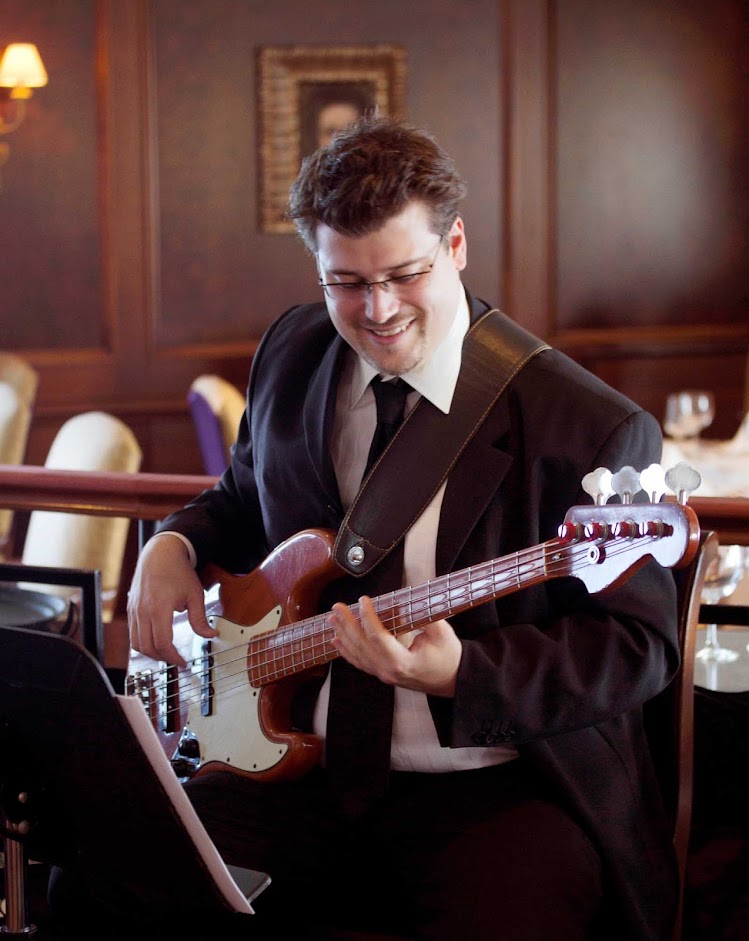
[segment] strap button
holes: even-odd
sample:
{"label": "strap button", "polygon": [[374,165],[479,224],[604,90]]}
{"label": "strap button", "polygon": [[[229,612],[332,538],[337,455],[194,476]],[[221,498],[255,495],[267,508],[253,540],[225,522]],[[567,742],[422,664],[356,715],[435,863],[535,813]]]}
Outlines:
{"label": "strap button", "polygon": [[363,563],[365,556],[364,549],[359,545],[355,545],[348,550],[347,559],[350,565],[357,567]]}

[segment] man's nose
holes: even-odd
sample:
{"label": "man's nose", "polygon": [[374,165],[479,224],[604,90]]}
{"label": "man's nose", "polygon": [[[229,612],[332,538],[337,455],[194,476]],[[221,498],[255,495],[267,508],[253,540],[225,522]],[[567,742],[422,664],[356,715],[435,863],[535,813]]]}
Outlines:
{"label": "man's nose", "polygon": [[398,310],[397,296],[385,286],[378,284],[373,284],[369,290],[365,298],[365,309],[367,318],[378,323],[383,323],[392,317]]}

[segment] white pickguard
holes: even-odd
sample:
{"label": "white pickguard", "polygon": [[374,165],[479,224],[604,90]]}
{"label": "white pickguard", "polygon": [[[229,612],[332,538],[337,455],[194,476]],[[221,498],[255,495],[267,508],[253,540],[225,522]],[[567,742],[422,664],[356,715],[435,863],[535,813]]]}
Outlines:
{"label": "white pickguard", "polygon": [[196,735],[199,743],[201,765],[211,761],[219,761],[242,770],[259,772],[273,767],[287,754],[288,745],[270,741],[264,734],[259,720],[258,703],[260,690],[250,684],[246,664],[246,645],[253,636],[277,628],[282,614],[282,607],[275,607],[255,625],[245,626],[239,625],[220,616],[209,616],[209,622],[219,633],[211,642],[211,655],[213,659],[211,682],[213,689],[211,716],[202,716],[200,698],[201,690],[200,661],[204,639],[196,635],[192,645],[196,663],[189,677],[189,690],[180,691],[180,695],[189,702],[183,735]]}

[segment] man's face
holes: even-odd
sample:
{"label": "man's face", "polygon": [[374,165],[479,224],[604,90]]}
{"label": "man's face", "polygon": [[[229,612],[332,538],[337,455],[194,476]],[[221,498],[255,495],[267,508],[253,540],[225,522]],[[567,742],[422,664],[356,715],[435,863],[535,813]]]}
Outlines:
{"label": "man's face", "polygon": [[[462,220],[458,217],[444,240],[431,230],[426,209],[420,202],[413,202],[402,212],[388,221],[378,230],[358,238],[343,235],[324,225],[317,227],[317,261],[321,281],[325,283],[359,283],[404,278],[386,285],[376,285],[367,290],[355,289],[350,292],[336,288],[326,290],[326,302],[331,320],[340,334],[358,354],[380,372],[393,375],[403,374],[426,362],[448,333],[456,313],[462,288],[460,274],[466,263],[466,242]],[[403,276],[418,275],[411,280]]]}

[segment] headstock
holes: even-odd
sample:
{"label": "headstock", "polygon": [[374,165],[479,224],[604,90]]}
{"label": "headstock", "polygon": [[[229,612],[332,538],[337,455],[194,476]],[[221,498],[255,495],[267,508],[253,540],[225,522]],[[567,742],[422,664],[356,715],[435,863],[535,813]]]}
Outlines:
{"label": "headstock", "polygon": [[[592,593],[615,586],[652,558],[665,567],[679,567],[689,563],[697,550],[700,533],[698,519],[686,503],[688,496],[699,486],[700,476],[695,470],[683,463],[666,471],[657,463],[639,472],[629,465],[612,474],[607,468],[598,468],[583,478],[582,487],[594,500],[593,506],[577,506],[570,509],[559,529],[559,541],[569,550],[571,574],[581,579]],[[652,502],[633,502],[643,489]],[[660,502],[668,487],[675,496]],[[613,504],[606,503],[615,494],[621,502]]]}

